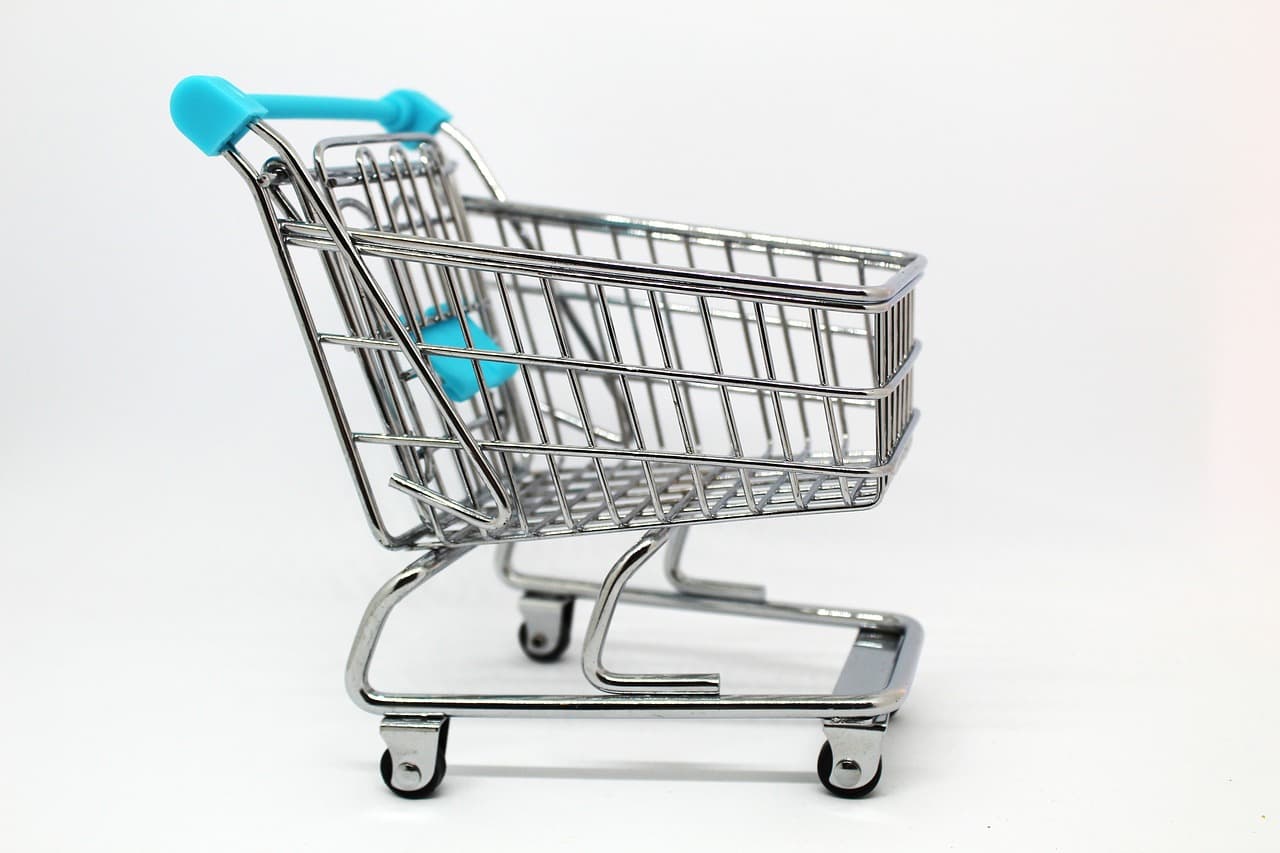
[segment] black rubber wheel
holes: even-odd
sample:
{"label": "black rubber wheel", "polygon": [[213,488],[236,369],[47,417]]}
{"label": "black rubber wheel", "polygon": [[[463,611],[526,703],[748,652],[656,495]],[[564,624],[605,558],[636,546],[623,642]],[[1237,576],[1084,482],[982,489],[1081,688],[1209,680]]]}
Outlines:
{"label": "black rubber wheel", "polygon": [[819,754],[817,762],[817,772],[819,779],[827,790],[836,796],[843,798],[853,799],[865,797],[873,791],[880,781],[883,767],[883,761],[879,760],[874,774],[870,780],[864,784],[853,788],[844,788],[837,786],[830,781],[830,774],[833,767],[833,752],[829,742],[824,742]]}
{"label": "black rubber wheel", "polygon": [[522,623],[519,628],[518,641],[522,650],[531,660],[542,663],[550,663],[558,660],[568,648],[571,639],[572,619],[575,599],[568,599],[563,608],[558,633],[553,641],[541,634],[530,637],[527,623]]}
{"label": "black rubber wheel", "polygon": [[449,723],[447,719],[441,730],[433,774],[426,784],[419,788],[412,790],[403,790],[394,786],[392,782],[392,758],[389,750],[384,750],[380,764],[380,773],[385,785],[398,796],[408,799],[421,799],[431,796],[443,780],[447,772],[446,751]]}

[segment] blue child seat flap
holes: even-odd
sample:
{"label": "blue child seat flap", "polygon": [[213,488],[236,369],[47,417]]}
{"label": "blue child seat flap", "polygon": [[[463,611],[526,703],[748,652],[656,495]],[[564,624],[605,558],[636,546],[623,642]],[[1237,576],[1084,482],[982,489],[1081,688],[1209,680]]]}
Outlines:
{"label": "blue child seat flap", "polygon": [[[439,379],[446,395],[454,402],[462,402],[474,396],[480,389],[473,366],[473,359],[432,354],[428,358],[430,366]],[[429,307],[424,313],[426,322],[420,328],[422,342],[427,345],[460,348],[466,348],[467,344],[459,318],[445,310],[446,319],[437,320],[438,311]],[[480,372],[487,388],[497,387],[512,377],[517,372],[517,366],[511,362],[480,361]],[[471,317],[465,317],[473,349],[501,353],[500,347]]]}

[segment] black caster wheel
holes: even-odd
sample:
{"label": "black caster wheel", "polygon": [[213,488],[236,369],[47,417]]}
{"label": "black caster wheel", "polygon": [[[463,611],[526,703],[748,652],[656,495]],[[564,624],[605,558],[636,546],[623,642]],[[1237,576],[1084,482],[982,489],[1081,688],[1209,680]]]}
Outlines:
{"label": "black caster wheel", "polygon": [[536,662],[549,663],[558,660],[566,650],[570,642],[574,604],[575,599],[570,598],[554,602],[560,609],[558,625],[554,631],[549,631],[544,628],[531,630],[528,622],[522,623],[519,628],[518,635],[519,645],[527,657]]}
{"label": "black caster wheel", "polygon": [[393,760],[389,749],[384,751],[381,757],[380,768],[381,777],[388,788],[398,796],[408,799],[421,799],[431,796],[443,780],[447,772],[446,751],[448,728],[448,723],[446,722],[440,735],[432,774],[422,786],[410,789],[402,789],[392,782]]}
{"label": "black caster wheel", "polygon": [[826,741],[821,748],[817,762],[817,772],[819,779],[827,790],[836,796],[843,798],[853,799],[865,797],[873,791],[880,781],[883,767],[883,760],[878,761],[874,775],[865,783],[852,788],[844,788],[833,783],[830,778],[833,767],[833,752],[830,743]]}

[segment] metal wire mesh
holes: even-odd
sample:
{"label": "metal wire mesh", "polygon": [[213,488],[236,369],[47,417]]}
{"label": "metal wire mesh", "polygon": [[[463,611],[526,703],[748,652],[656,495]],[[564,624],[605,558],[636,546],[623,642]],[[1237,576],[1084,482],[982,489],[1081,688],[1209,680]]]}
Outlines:
{"label": "metal wire mesh", "polygon": [[[348,137],[317,146],[317,174],[382,288],[429,359],[462,359],[471,369],[479,392],[453,404],[515,504],[509,523],[495,530],[412,497],[408,531],[393,534],[380,508],[371,520],[387,543],[402,547],[575,534],[802,512],[865,509],[877,503],[900,458],[912,425],[913,295],[904,273],[916,258],[910,254],[460,196],[434,140]],[[474,464],[439,415],[388,329],[305,204],[289,194],[289,177],[268,164],[278,234],[295,262],[300,307],[341,392],[335,419],[350,440],[356,481],[372,492],[379,470],[485,513],[494,499],[478,486]],[[459,347],[429,343],[423,327],[459,318],[472,321],[501,347],[492,352],[465,330]],[[511,378],[495,384],[485,372],[493,365],[515,365]],[[889,298],[867,296],[898,281]]]}

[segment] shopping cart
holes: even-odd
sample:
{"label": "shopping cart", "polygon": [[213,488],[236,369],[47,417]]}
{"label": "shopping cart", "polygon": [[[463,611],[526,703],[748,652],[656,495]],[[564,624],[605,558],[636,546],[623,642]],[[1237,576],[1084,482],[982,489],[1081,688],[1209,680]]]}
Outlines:
{"label": "shopping cart", "polygon": [[[206,154],[224,156],[252,189],[368,523],[382,546],[422,553],[376,592],[359,626],[346,667],[346,687],[357,706],[381,716],[383,782],[402,797],[425,797],[443,780],[450,718],[473,716],[566,717],[815,718],[827,737],[818,759],[819,780],[837,796],[862,797],[880,781],[882,734],[910,688],[923,634],[915,620],[894,613],[770,602],[760,586],[689,577],[678,562],[691,525],[731,520],[869,509],[880,502],[908,447],[917,417],[912,405],[914,287],[925,269],[922,256],[901,252],[509,202],[476,149],[433,101],[407,90],[371,100],[245,94],[218,77],[189,77],[175,87],[170,110],[179,129]],[[534,660],[555,660],[568,646],[575,598],[595,599],[583,644],[582,671],[599,693],[580,695],[441,695],[383,692],[369,684],[369,664],[389,613],[410,593],[477,545],[494,544],[502,578],[522,592],[520,646]],[[857,636],[831,695],[722,695],[718,674],[616,673],[601,662],[610,622],[619,601],[850,627]],[[516,570],[511,559],[517,541],[615,531],[640,533],[599,584]],[[321,140],[309,166],[265,118],[363,119],[380,122],[388,133]],[[667,590],[625,588],[633,573],[665,545]],[[485,192],[462,195],[446,142]],[[259,168],[236,146],[249,134],[270,154]]]}

